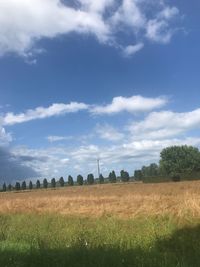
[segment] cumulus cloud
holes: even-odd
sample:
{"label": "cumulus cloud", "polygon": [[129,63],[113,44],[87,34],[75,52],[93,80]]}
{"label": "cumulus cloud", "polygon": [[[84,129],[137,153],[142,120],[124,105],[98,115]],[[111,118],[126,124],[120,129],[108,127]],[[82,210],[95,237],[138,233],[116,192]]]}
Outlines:
{"label": "cumulus cloud", "polygon": [[85,110],[89,107],[87,105],[83,103],[72,102],[69,104],[57,103],[50,106],[46,108],[44,107],[38,107],[35,109],[30,109],[23,113],[15,114],[11,112],[6,114],[3,118],[3,125],[11,125],[19,123],[21,123],[37,119],[42,119],[50,117],[55,116],[63,115],[69,113],[73,113],[77,112],[81,110]]}
{"label": "cumulus cloud", "polygon": [[[110,0],[74,0],[70,1],[52,0],[0,0],[0,55],[11,53],[16,53],[26,58],[31,58],[38,51],[42,51],[37,46],[37,41],[43,38],[47,38],[51,39],[63,35],[74,32],[85,35],[92,34],[101,43],[112,45],[123,48],[121,45],[123,43],[121,33],[125,34],[128,32],[131,37],[133,43],[139,38],[143,41],[147,37],[148,39],[163,43],[169,42],[173,33],[172,20],[178,16],[179,12],[178,8],[174,6],[170,6],[163,1],[154,0],[149,6],[149,1],[127,0],[118,1]],[[36,62],[34,58],[32,61],[26,60],[29,62]],[[134,52],[138,51],[135,46]],[[123,46],[128,47],[129,43]]]}
{"label": "cumulus cloud", "polygon": [[180,113],[169,111],[152,112],[143,120],[139,122],[133,122],[128,128],[133,135],[133,138],[140,139],[146,138],[153,139],[161,139],[176,136],[184,133],[193,129],[200,128],[200,109],[197,109],[190,112]]}
{"label": "cumulus cloud", "polygon": [[128,57],[133,55],[139,51],[144,47],[144,44],[143,43],[139,43],[135,45],[130,45],[124,48],[123,52],[124,54],[124,56]]}
{"label": "cumulus cloud", "polygon": [[102,106],[95,106],[91,109],[91,113],[100,115],[103,114],[114,114],[125,111],[128,112],[132,113],[145,112],[150,111],[154,109],[160,108],[162,107],[168,103],[168,99],[164,97],[151,98],[143,97],[139,95],[138,96],[126,97],[118,96],[120,97],[114,97],[111,104],[106,105]]}
{"label": "cumulus cloud", "polygon": [[124,138],[124,134],[120,132],[116,129],[110,125],[106,124],[100,125],[99,123],[96,127],[96,132],[101,139],[104,139],[110,141],[118,141],[123,139]]}
{"label": "cumulus cloud", "polygon": [[42,157],[46,158],[46,161],[35,162],[37,161],[30,162],[30,166],[36,170],[40,170],[41,176],[50,178],[54,176],[58,178],[63,175],[65,178],[70,174],[74,176],[75,179],[80,172],[85,178],[88,173],[92,172],[97,176],[97,158],[100,158],[101,166],[101,170],[105,176],[114,168],[117,172],[124,168],[128,170],[132,175],[136,168],[138,168],[145,164],[148,164],[154,162],[158,162],[161,150],[167,146],[178,145],[185,145],[200,146],[200,138],[185,137],[187,138],[175,138],[171,139],[167,138],[162,140],[154,140],[146,139],[126,142],[121,142],[118,144],[108,146],[104,145],[96,145],[92,144],[70,148],[65,146],[61,147],[54,147],[43,149],[29,149],[24,147],[15,149],[14,153],[18,155],[33,155],[34,158]]}

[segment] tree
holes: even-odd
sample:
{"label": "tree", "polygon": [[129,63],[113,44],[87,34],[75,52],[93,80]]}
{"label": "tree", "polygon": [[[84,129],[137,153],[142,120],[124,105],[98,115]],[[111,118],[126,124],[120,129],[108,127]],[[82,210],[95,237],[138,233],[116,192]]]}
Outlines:
{"label": "tree", "polygon": [[36,188],[39,189],[41,187],[40,180],[37,180],[36,183]]}
{"label": "tree", "polygon": [[7,188],[5,182],[3,184],[2,191],[5,192],[6,192]]}
{"label": "tree", "polygon": [[78,175],[77,177],[77,181],[78,185],[83,185],[83,176],[82,175]]}
{"label": "tree", "polygon": [[22,183],[22,188],[21,186],[22,190],[26,190],[26,182],[24,180]]}
{"label": "tree", "polygon": [[20,183],[18,182],[16,182],[15,186],[15,190],[19,191],[21,188]]}
{"label": "tree", "polygon": [[163,174],[171,176],[173,180],[179,180],[182,173],[190,173],[194,171],[196,171],[200,169],[200,153],[198,149],[198,148],[193,147],[184,145],[186,146],[174,146],[163,149],[161,153],[160,168]]}
{"label": "tree", "polygon": [[94,175],[92,174],[88,174],[87,179],[87,183],[90,185],[94,184]]}
{"label": "tree", "polygon": [[140,181],[141,181],[143,177],[142,172],[141,170],[135,170],[134,175],[135,180]]}
{"label": "tree", "polygon": [[10,183],[8,186],[8,190],[11,191],[12,189],[12,185]]}
{"label": "tree", "polygon": [[32,190],[33,188],[33,184],[31,180],[29,183],[29,189]]}
{"label": "tree", "polygon": [[55,178],[52,178],[51,181],[51,187],[54,188],[56,187],[56,182]]}
{"label": "tree", "polygon": [[117,179],[114,169],[111,173],[110,171],[109,177],[109,181],[112,183],[116,183]]}
{"label": "tree", "polygon": [[60,186],[63,187],[64,187],[64,181],[63,177],[60,177],[59,182]]}
{"label": "tree", "polygon": [[102,184],[104,183],[104,178],[102,174],[100,174],[99,179],[99,183]]}
{"label": "tree", "polygon": [[69,186],[73,186],[74,184],[73,178],[70,174],[68,177],[68,182]]}
{"label": "tree", "polygon": [[127,171],[121,170],[120,175],[121,173],[121,181],[124,182],[128,182],[130,178],[129,173]]}
{"label": "tree", "polygon": [[46,178],[43,180],[43,187],[47,189],[48,187],[48,182]]}
{"label": "tree", "polygon": [[158,176],[159,172],[159,166],[157,164],[153,163],[148,166],[143,166],[141,170],[142,172],[142,176],[145,177],[154,176]]}

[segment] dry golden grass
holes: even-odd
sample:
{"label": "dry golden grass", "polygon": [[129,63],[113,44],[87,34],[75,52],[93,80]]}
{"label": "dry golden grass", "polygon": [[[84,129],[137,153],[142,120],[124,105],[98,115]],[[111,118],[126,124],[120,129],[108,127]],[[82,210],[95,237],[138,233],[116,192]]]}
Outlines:
{"label": "dry golden grass", "polygon": [[145,184],[139,183],[117,184],[86,186],[67,187],[67,188],[52,190],[34,190],[27,192],[14,193],[14,192],[0,194],[0,213],[44,213],[48,212],[68,215],[89,216],[100,217],[98,216],[110,215],[125,218],[132,218],[138,216],[146,216],[170,214],[181,218],[189,215],[193,217],[200,217],[200,181],[195,181],[193,182],[167,183],[159,184]]}

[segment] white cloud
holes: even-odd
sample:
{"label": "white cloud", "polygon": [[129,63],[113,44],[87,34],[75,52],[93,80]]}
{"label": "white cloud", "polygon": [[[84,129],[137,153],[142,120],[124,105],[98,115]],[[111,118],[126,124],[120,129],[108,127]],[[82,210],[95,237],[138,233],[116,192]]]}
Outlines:
{"label": "white cloud", "polygon": [[124,48],[123,50],[123,54],[127,57],[134,55],[136,53],[141,50],[144,46],[144,45],[143,43],[139,43],[135,45],[130,45]]}
{"label": "white cloud", "polygon": [[16,114],[10,113],[8,113],[4,116],[3,121],[3,125],[11,125],[19,123],[21,123],[37,119],[42,119],[50,117],[55,116],[61,115],[69,113],[73,113],[77,112],[81,110],[85,110],[89,107],[87,105],[83,103],[72,102],[69,104],[57,103],[50,106],[46,108],[42,107],[38,107],[35,109],[30,109],[23,113]]}
{"label": "white cloud", "polygon": [[161,139],[176,136],[185,133],[190,130],[200,128],[200,108],[190,112],[180,113],[169,111],[153,112],[148,115],[143,121],[137,122],[133,122],[129,127],[130,132],[133,134],[133,138],[138,139],[148,138],[151,139]]}
{"label": "white cloud", "polygon": [[[51,39],[61,35],[65,35],[74,32],[86,35],[91,34],[97,38],[102,43],[111,44],[119,48],[124,42],[122,37],[120,37],[121,33],[125,34],[129,33],[133,41],[131,43],[135,42],[139,36],[141,40],[145,40],[145,31],[148,39],[163,43],[168,42],[171,38],[173,31],[171,24],[172,20],[179,15],[179,10],[175,7],[163,4],[166,1],[152,1],[150,13],[146,6],[150,6],[147,0],[143,1],[133,0],[124,0],[120,1],[108,0],[72,0],[70,5],[68,1],[54,0],[0,0],[0,55],[11,53],[16,53],[25,57],[25,61],[33,64],[36,63],[36,59],[31,59],[37,51],[41,51],[36,45],[38,40],[45,38]],[[123,47],[128,47],[130,44],[124,44]]]}
{"label": "white cloud", "polygon": [[51,143],[61,141],[66,141],[71,140],[75,137],[71,136],[48,136],[46,139]]}
{"label": "white cloud", "polygon": [[98,124],[96,128],[96,132],[101,139],[104,139],[110,141],[118,141],[123,139],[124,138],[124,134],[120,132],[116,129],[110,125],[106,124],[101,124],[103,125]]}
{"label": "white cloud", "polygon": [[173,27],[172,29],[170,25],[171,20],[179,14],[179,10],[175,7],[170,7],[166,6],[161,12],[157,14],[156,18],[152,19],[151,19],[147,22],[146,29],[146,37],[151,40],[160,43],[165,43],[163,44],[169,43],[175,31]]}
{"label": "white cloud", "polygon": [[154,109],[160,108],[167,104],[168,100],[167,98],[163,97],[151,98],[143,97],[139,95],[125,98],[127,97],[118,96],[120,97],[114,97],[111,104],[110,104],[103,106],[95,106],[91,109],[91,113],[100,115],[103,114],[114,114],[125,111],[133,113],[144,112],[150,111]]}
{"label": "white cloud", "polygon": [[11,133],[7,133],[5,129],[5,127],[4,129],[1,125],[0,127],[0,145],[5,145],[9,144],[12,140],[12,136]]}

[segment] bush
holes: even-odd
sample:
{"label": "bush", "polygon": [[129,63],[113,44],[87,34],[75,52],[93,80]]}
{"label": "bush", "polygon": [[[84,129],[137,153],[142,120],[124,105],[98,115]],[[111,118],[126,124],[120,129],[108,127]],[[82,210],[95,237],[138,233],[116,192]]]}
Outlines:
{"label": "bush", "polygon": [[129,175],[130,174],[126,171],[123,170],[120,172],[121,176],[121,181],[124,182],[128,182],[130,178]]}

